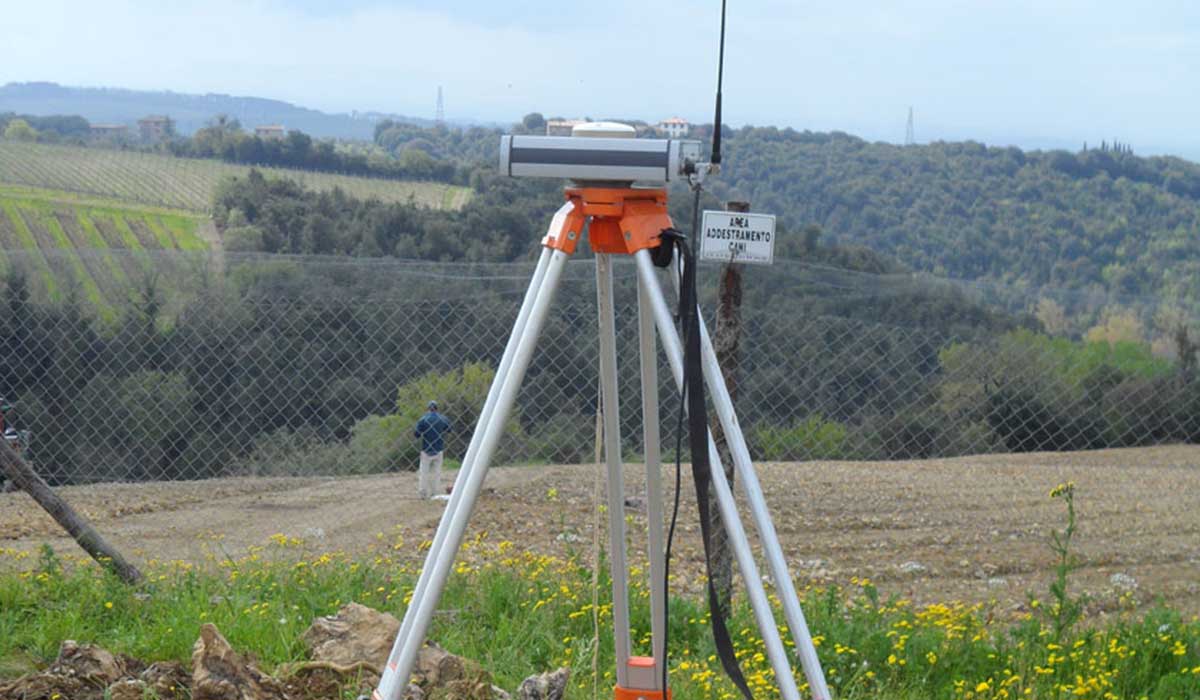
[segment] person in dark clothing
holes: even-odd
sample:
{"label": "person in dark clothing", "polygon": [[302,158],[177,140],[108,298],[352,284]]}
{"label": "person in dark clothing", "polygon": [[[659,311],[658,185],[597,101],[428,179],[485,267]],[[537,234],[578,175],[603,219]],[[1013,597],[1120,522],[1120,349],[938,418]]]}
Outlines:
{"label": "person in dark clothing", "polygon": [[11,418],[10,414],[14,406],[1,396],[0,398],[0,434],[7,443],[19,454],[22,452],[23,447],[20,434],[11,423]]}
{"label": "person in dark clothing", "polygon": [[[17,454],[23,456],[24,448],[24,440],[22,434],[15,429],[11,422],[10,412],[14,409],[12,404],[0,396],[0,440],[4,440]],[[15,485],[0,475],[0,494],[15,490]]]}
{"label": "person in dark clothing", "polygon": [[422,499],[429,499],[441,492],[441,471],[444,449],[444,435],[451,430],[451,423],[446,417],[438,412],[436,401],[429,401],[428,410],[418,421],[413,435],[421,441],[419,476],[419,494]]}

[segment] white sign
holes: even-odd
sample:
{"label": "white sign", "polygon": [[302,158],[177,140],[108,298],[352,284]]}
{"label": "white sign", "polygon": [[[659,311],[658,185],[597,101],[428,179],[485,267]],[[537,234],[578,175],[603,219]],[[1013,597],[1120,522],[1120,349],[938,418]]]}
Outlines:
{"label": "white sign", "polygon": [[775,234],[775,215],[720,211],[703,211],[703,231],[700,249],[700,260],[730,262],[772,265]]}

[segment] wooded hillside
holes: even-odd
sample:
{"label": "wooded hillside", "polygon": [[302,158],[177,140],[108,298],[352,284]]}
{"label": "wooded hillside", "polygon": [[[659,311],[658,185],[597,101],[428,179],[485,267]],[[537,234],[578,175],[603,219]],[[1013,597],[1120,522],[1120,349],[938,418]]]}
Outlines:
{"label": "wooded hillside", "polygon": [[1196,301],[1200,298],[1200,166],[1178,158],[1136,156],[1125,146],[1105,144],[1079,152],[1025,152],[1015,148],[991,148],[973,142],[902,146],[869,142],[841,133],[823,134],[771,128],[745,128],[729,135],[722,174],[714,186],[718,195],[752,200],[755,210],[774,212],[793,225],[819,224],[830,239],[864,245],[878,252],[893,255],[913,269],[958,278],[995,280],[1018,286],[1049,286]]}

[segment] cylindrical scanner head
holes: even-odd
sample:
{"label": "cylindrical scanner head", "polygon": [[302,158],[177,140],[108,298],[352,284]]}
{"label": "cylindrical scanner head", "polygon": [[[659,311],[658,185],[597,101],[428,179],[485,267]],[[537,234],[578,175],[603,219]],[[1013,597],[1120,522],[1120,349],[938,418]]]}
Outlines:
{"label": "cylindrical scanner head", "polygon": [[579,181],[627,183],[632,182],[663,183],[686,178],[685,165],[699,160],[701,142],[693,140],[631,138],[632,126],[599,123],[578,125],[573,129],[574,137],[556,136],[507,135],[501,137],[500,152],[500,173],[514,177],[547,177]]}

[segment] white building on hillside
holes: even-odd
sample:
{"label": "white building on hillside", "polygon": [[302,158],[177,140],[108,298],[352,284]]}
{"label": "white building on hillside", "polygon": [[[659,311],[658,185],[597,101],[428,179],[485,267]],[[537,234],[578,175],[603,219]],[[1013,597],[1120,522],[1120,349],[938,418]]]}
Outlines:
{"label": "white building on hillside", "polygon": [[546,136],[571,136],[574,126],[588,122],[586,120],[578,119],[563,119],[561,120],[548,120],[546,123]]}
{"label": "white building on hillside", "polygon": [[261,125],[255,127],[255,135],[262,139],[284,139],[287,134],[286,128],[282,125]]}
{"label": "white building on hillside", "polygon": [[686,120],[678,117],[674,117],[662,121],[657,124],[657,129],[662,133],[671,138],[680,138],[686,136],[690,130],[690,123]]}

